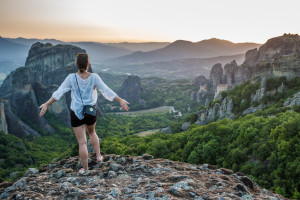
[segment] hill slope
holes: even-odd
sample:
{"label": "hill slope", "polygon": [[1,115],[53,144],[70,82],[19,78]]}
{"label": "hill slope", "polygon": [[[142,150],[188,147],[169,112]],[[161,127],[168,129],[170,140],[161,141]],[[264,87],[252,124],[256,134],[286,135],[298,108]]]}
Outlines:
{"label": "hill slope", "polygon": [[178,40],[174,42],[163,48],[162,48],[147,52],[143,52],[139,51],[133,53],[122,57],[111,59],[110,62],[123,63],[145,63],[161,61],[168,61],[176,59],[193,58],[206,58],[220,56],[225,56],[245,53],[247,50],[255,48],[260,46],[260,44],[252,43],[233,43],[229,41],[212,38],[212,39],[200,41],[195,43],[188,41],[182,40]]}

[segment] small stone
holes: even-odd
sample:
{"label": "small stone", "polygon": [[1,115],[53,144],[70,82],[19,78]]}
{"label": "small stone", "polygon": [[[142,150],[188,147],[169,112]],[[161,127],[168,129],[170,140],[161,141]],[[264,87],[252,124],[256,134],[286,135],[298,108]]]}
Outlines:
{"label": "small stone", "polygon": [[97,198],[103,199],[105,197],[101,194],[97,194],[96,197]]}
{"label": "small stone", "polygon": [[125,194],[129,194],[133,192],[130,188],[128,188],[128,187],[124,189]]}
{"label": "small stone", "polygon": [[107,178],[108,176],[108,178],[112,178],[117,176],[116,172],[112,171],[109,171],[108,174]]}
{"label": "small stone", "polygon": [[220,168],[220,170],[224,173],[222,174],[229,175],[233,174],[233,171],[229,169],[224,168]]}
{"label": "small stone", "polygon": [[206,170],[208,166],[208,164],[204,164],[200,166],[199,165],[199,169]]}
{"label": "small stone", "polygon": [[153,158],[153,156],[148,154],[143,154],[142,157],[144,160],[152,160]]}
{"label": "small stone", "polygon": [[244,176],[239,179],[248,187],[253,190],[254,188],[254,184],[252,180],[246,176]]}
{"label": "small stone", "polygon": [[62,170],[58,170],[60,171],[57,171],[54,175],[57,179],[61,178],[64,174]]}
{"label": "small stone", "polygon": [[25,176],[27,176],[33,174],[37,174],[38,172],[39,171],[35,168],[30,168],[26,171]]}
{"label": "small stone", "polygon": [[113,171],[119,171],[117,170],[122,169],[122,166],[116,163],[111,163],[110,165],[110,169]]}
{"label": "small stone", "polygon": [[61,189],[59,190],[68,188],[73,185],[69,182],[65,182],[61,184],[60,188]]}
{"label": "small stone", "polygon": [[189,177],[185,175],[174,175],[170,177],[170,180],[173,181],[180,181],[184,179],[187,179]]}
{"label": "small stone", "polygon": [[168,191],[172,194],[178,197],[184,197],[184,195],[182,191],[182,189],[174,187],[170,187]]}
{"label": "small stone", "polygon": [[244,174],[240,172],[237,172],[236,175],[239,176],[244,176]]}
{"label": "small stone", "polygon": [[218,168],[214,165],[208,165],[207,169],[208,168],[209,169],[216,170]]}
{"label": "small stone", "polygon": [[249,193],[248,191],[242,184],[238,183],[233,189],[239,191]]}
{"label": "small stone", "polygon": [[117,188],[113,188],[110,193],[113,197],[118,197],[121,193],[121,191]]}

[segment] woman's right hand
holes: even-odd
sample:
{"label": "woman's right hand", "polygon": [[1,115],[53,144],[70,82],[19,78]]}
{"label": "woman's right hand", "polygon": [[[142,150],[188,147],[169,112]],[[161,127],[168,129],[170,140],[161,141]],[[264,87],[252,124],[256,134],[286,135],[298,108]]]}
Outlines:
{"label": "woman's right hand", "polygon": [[48,107],[46,103],[42,104],[39,108],[41,108],[40,117],[42,117],[46,112]]}

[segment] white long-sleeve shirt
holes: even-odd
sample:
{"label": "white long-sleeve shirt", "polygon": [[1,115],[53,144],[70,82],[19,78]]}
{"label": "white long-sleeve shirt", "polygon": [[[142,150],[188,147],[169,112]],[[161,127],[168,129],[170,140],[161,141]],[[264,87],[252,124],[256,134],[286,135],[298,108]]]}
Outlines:
{"label": "white long-sleeve shirt", "polygon": [[[93,72],[87,79],[83,79],[75,73],[70,73],[65,79],[58,89],[51,96],[56,100],[60,100],[63,95],[71,89],[71,104],[70,109],[73,110],[76,115],[80,120],[84,118],[82,113],[83,105],[95,105],[97,102],[98,96],[96,87],[106,99],[112,102],[118,95],[112,90],[104,83],[99,75]],[[79,89],[77,85],[75,75],[77,78]],[[80,97],[79,88],[81,93],[82,101]],[[83,104],[82,103],[83,100]]]}

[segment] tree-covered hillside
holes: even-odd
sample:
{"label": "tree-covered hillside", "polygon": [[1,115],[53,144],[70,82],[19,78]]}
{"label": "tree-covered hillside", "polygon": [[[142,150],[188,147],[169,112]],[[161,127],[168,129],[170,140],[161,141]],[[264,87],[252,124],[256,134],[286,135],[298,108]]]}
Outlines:
{"label": "tree-covered hillside", "polygon": [[[106,114],[106,119],[100,117],[97,124],[96,131],[102,141],[100,150],[106,153],[137,155],[147,153],[151,154],[156,158],[165,158],[178,161],[197,164],[206,163],[231,169],[235,172],[239,171],[252,178],[260,185],[290,198],[300,198],[300,112],[300,107],[296,103],[289,105],[284,103],[296,93],[300,91],[300,78],[288,80],[284,78],[267,79],[265,95],[257,101],[252,101],[254,95],[260,87],[260,83],[247,81],[231,90],[222,93],[222,98],[227,97],[233,99],[233,111],[236,117],[232,120],[226,118],[203,125],[198,125],[194,123],[197,119],[197,114],[185,115],[183,119],[174,118],[171,114],[149,114],[135,117]],[[59,134],[51,135],[47,134],[40,138],[29,137],[22,140],[10,135],[1,134],[1,148],[6,148],[6,144],[10,144],[10,151],[1,151],[0,159],[11,158],[1,163],[1,180],[7,179],[10,172],[23,170],[30,166],[38,167],[43,164],[51,162],[55,158],[78,155],[77,141],[71,129],[65,127],[53,116],[48,114],[47,117]],[[146,137],[141,137],[134,134],[142,131],[161,127],[172,126],[172,135],[159,132]],[[182,123],[190,120],[192,126],[183,133],[180,128]],[[250,107],[258,107],[254,113],[246,115],[242,112]],[[160,92],[165,92],[167,96],[170,83],[164,88],[163,86]],[[17,168],[15,164],[23,164],[24,168]],[[178,103],[184,104],[183,99],[177,99]],[[25,146],[20,145],[11,141],[19,141]],[[169,95],[177,98],[175,94],[169,91]],[[284,83],[284,90],[277,90]],[[210,107],[219,100],[211,101]],[[181,84],[177,91],[185,85]]]}

